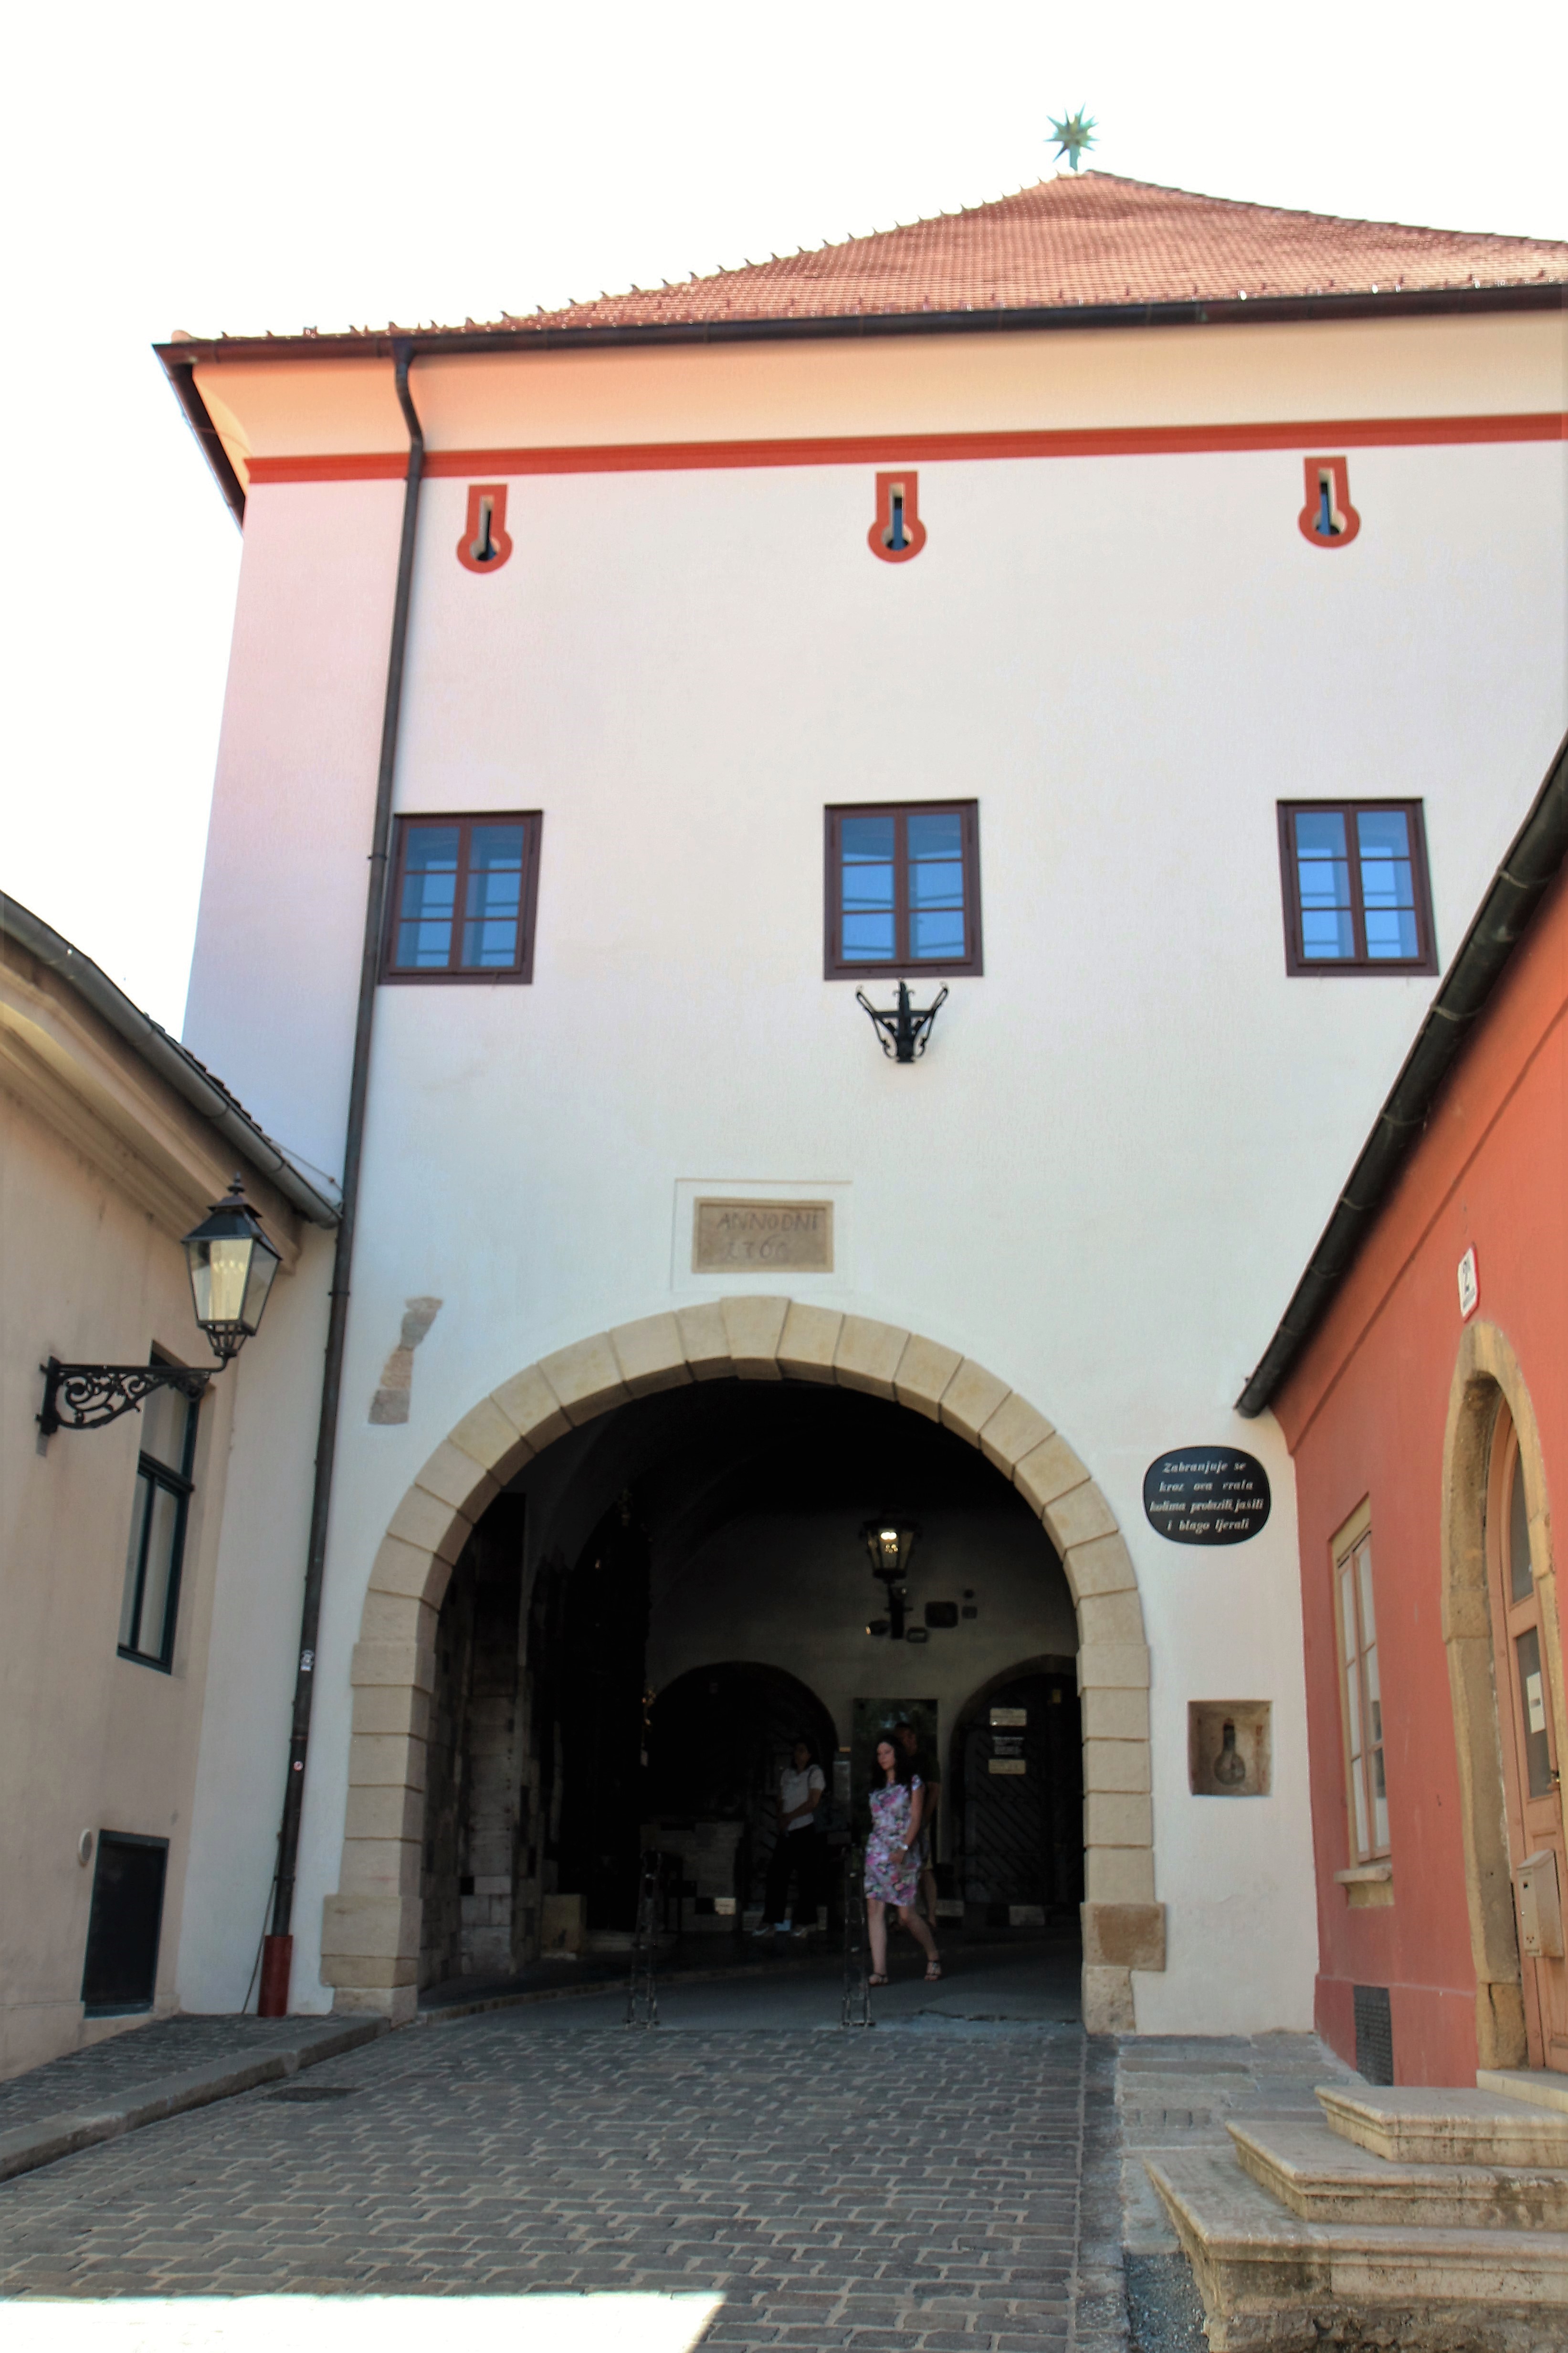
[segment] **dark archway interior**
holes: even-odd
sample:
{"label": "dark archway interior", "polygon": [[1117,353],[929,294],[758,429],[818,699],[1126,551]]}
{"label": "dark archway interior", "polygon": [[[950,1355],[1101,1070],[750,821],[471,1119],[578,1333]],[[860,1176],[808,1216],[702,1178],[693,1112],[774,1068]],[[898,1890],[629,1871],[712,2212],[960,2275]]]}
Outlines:
{"label": "dark archway interior", "polygon": [[[1077,1634],[1065,1577],[1037,1516],[982,1454],[942,1427],[879,1398],[808,1383],[723,1380],[660,1392],[568,1434],[525,1469],[486,1514],[456,1568],[440,1614],[426,1810],[422,1982],[508,1975],[566,1939],[609,1948],[632,1927],[641,1849],[670,1852],[675,1918],[683,1936],[741,1935],[757,1905],[773,1838],[775,1776],[797,1731],[822,1745],[832,1800],[848,1825],[847,1759],[858,1712],[920,1704],[931,1710],[951,1797],[939,1837],[942,1894],[968,1919],[1075,1902],[1081,1865],[1075,1702],[1065,1704]],[[909,1579],[909,1641],[868,1630],[889,1614],[860,1536],[865,1522],[892,1513],[920,1527]],[[982,1777],[979,1749],[991,1730],[973,1696],[1033,1670],[1026,1773]],[[980,1778],[1033,1781],[1029,1796],[979,1788]],[[984,1866],[964,1851],[978,1837]]]}

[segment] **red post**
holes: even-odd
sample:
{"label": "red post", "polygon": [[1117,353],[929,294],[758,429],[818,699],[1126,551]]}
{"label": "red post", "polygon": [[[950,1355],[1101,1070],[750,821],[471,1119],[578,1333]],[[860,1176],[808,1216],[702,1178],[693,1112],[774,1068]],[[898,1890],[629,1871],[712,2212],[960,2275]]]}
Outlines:
{"label": "red post", "polygon": [[266,2018],[280,2018],[288,2015],[292,1948],[292,1936],[268,1935],[264,1937],[258,2015]]}

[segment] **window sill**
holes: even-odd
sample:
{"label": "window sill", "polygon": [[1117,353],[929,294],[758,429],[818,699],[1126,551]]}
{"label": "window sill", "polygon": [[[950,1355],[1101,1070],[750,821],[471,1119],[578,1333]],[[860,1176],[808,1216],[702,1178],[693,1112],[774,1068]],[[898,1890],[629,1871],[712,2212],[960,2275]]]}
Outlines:
{"label": "window sill", "polygon": [[1337,1872],[1333,1875],[1335,1883],[1345,1889],[1347,1904],[1354,1908],[1393,1905],[1394,1898],[1392,1862],[1379,1861]]}

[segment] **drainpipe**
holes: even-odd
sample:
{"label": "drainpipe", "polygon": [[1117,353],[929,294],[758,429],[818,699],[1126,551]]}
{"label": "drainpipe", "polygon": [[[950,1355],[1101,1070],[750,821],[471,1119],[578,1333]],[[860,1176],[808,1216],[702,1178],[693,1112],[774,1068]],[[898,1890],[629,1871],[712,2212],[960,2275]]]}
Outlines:
{"label": "drainpipe", "polygon": [[388,662],[342,1172],[342,1203],[335,1246],[288,1770],[282,1811],[270,1932],[264,1937],[258,2014],[268,2018],[287,2015],[292,1948],[291,1923],[350,1295],[374,1005],[383,944],[392,822],[392,803],[419,494],[425,459],[424,436],[407,388],[412,345],[401,338],[394,345],[395,390],[410,436],[405,500]]}

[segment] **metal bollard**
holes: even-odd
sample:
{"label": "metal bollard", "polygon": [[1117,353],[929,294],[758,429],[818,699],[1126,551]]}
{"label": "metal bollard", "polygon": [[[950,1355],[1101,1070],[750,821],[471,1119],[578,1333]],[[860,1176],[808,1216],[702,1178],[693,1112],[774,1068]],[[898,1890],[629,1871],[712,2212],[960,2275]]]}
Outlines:
{"label": "metal bollard", "polygon": [[851,1845],[845,1852],[843,1894],[844,1940],[841,2028],[869,2028],[872,2024],[868,1964],[863,1862],[859,1852]]}
{"label": "metal bollard", "polygon": [[625,2023],[628,2027],[653,2028],[658,2025],[656,1981],[657,1910],[660,1886],[660,1856],[652,1851],[643,1856],[643,1866],[633,1946]]}

